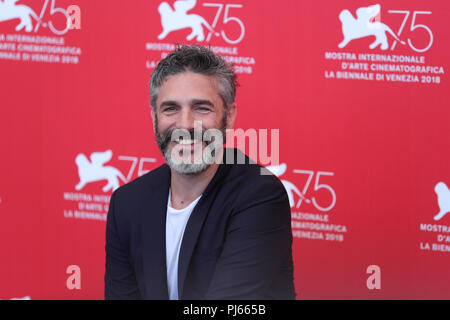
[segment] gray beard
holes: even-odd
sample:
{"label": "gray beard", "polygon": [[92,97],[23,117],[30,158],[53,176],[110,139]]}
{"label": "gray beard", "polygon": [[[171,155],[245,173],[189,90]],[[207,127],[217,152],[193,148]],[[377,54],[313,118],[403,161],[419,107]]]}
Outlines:
{"label": "gray beard", "polygon": [[[207,170],[214,162],[215,158],[219,154],[221,150],[214,150],[213,155],[207,153],[202,155],[202,159],[201,163],[180,163],[172,158],[172,152],[168,148],[169,142],[170,144],[172,134],[172,130],[164,132],[161,136],[159,133],[158,122],[157,117],[155,117],[155,134],[158,146],[162,153],[168,166],[172,169],[179,174],[184,175],[196,175],[201,173]],[[226,113],[222,119],[222,127],[220,130],[225,144],[226,136]],[[204,132],[202,132],[202,137],[204,137]],[[206,142],[207,147],[210,142]]]}
{"label": "gray beard", "polygon": [[169,151],[166,147],[166,150],[164,154],[164,157],[169,167],[175,171],[179,174],[184,175],[196,175],[201,173],[205,171],[211,166],[210,162],[206,162],[202,161],[202,163],[196,164],[197,163],[191,164],[179,163],[177,162],[172,160],[171,151]]}

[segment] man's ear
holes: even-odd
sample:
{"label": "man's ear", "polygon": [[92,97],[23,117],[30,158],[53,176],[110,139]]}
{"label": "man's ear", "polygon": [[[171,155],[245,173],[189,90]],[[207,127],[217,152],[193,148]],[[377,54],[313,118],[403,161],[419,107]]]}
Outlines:
{"label": "man's ear", "polygon": [[232,129],[234,126],[237,113],[237,108],[235,103],[233,103],[233,104],[229,106],[227,116],[227,125],[226,129]]}

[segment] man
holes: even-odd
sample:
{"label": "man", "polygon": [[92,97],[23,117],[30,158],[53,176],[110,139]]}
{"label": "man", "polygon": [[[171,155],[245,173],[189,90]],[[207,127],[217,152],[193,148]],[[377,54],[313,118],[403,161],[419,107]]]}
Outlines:
{"label": "man", "polygon": [[[224,60],[207,49],[199,46],[181,46],[158,64],[151,77],[151,111],[156,139],[167,163],[118,189],[112,195],[107,219],[106,248],[105,299],[294,299],[295,295],[293,282],[292,241],[289,200],[282,184],[275,176],[261,173],[263,169],[237,150],[223,148],[222,134],[233,127],[236,115],[236,75]],[[246,159],[245,164],[236,164],[242,157]]]}

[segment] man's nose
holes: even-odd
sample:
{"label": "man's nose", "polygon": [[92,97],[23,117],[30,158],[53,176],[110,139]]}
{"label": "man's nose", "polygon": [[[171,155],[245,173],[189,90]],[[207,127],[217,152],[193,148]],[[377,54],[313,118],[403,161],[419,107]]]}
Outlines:
{"label": "man's nose", "polygon": [[177,122],[177,128],[183,129],[190,130],[194,128],[194,116],[191,110],[191,108],[182,108],[180,115]]}

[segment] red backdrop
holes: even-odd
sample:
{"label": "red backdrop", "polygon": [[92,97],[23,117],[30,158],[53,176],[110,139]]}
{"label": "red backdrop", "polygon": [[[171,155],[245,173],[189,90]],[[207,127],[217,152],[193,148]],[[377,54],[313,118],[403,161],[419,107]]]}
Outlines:
{"label": "red backdrop", "polygon": [[[76,159],[111,150],[111,158],[102,168],[121,173],[127,182],[162,164],[163,159],[154,140],[149,104],[149,77],[156,63],[177,43],[207,44],[234,64],[239,77],[237,129],[279,129],[280,178],[293,198],[292,214],[295,284],[299,299],[333,299],[450,298],[450,212],[450,161],[448,57],[450,53],[450,4],[445,1],[379,0],[379,14],[375,2],[350,0],[325,2],[301,1],[200,0],[186,14],[170,0],[164,6],[162,1],[21,0],[16,3],[0,3],[0,133],[1,160],[0,209],[0,298],[63,299],[103,299],[105,219],[111,190],[103,191],[106,181],[100,178],[81,187]],[[80,266],[80,289],[67,286],[70,265]],[[201,24],[198,38],[187,40],[191,32],[188,27],[198,27],[202,17],[215,31]],[[374,274],[368,266],[379,266],[379,273]],[[376,39],[381,40],[377,48],[369,48]],[[382,285],[371,290],[368,282]],[[339,47],[345,36],[350,42]],[[404,43],[397,41],[387,27]]]}

